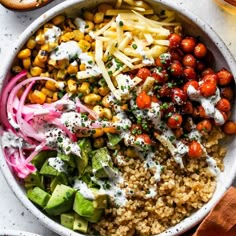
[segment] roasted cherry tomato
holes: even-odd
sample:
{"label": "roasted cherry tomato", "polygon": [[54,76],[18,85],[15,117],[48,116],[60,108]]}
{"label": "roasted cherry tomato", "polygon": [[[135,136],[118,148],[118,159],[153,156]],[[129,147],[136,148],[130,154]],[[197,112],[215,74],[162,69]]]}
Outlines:
{"label": "roasted cherry tomato", "polygon": [[209,82],[203,82],[199,87],[200,92],[202,96],[207,97],[213,96],[215,93],[217,88],[216,84]]}
{"label": "roasted cherry tomato", "polygon": [[158,57],[156,58],[155,62],[157,67],[161,67],[168,68],[170,66],[171,60],[171,54],[169,53],[164,53],[162,54]]}
{"label": "roasted cherry tomato", "polygon": [[157,72],[153,72],[151,76],[160,84],[161,84],[167,81],[168,79],[168,75],[166,71],[165,70],[161,70],[163,71],[158,73]]}
{"label": "roasted cherry tomato", "polygon": [[151,101],[155,103],[156,103],[160,102],[156,96],[154,95],[152,96],[151,97]]}
{"label": "roasted cherry tomato", "polygon": [[173,103],[179,105],[183,105],[186,101],[187,97],[183,90],[179,88],[173,88],[172,91],[171,95],[171,99]]}
{"label": "roasted cherry tomato", "polygon": [[228,85],[232,82],[233,78],[233,77],[232,73],[227,70],[225,68],[221,69],[221,70],[217,72],[218,79],[218,83],[223,86]]}
{"label": "roasted cherry tomato", "polygon": [[195,69],[191,67],[188,67],[183,70],[183,75],[186,80],[195,80],[197,79],[197,75]]}
{"label": "roasted cherry tomato", "polygon": [[223,129],[224,133],[231,135],[235,135],[236,133],[236,123],[232,121],[228,121],[224,124]]}
{"label": "roasted cherry tomato", "polygon": [[176,129],[181,127],[182,123],[183,120],[181,115],[179,114],[173,114],[173,115],[169,117],[167,123],[168,127],[170,127],[172,129]]}
{"label": "roasted cherry tomato", "polygon": [[173,132],[176,138],[179,139],[183,134],[183,128],[176,128],[178,129],[174,129]]}
{"label": "roasted cherry tomato", "polygon": [[217,84],[218,78],[216,74],[206,74],[202,79],[203,82],[208,82],[212,83]]}
{"label": "roasted cherry tomato", "polygon": [[192,67],[195,68],[197,64],[196,58],[191,54],[186,54],[183,58],[182,62],[184,66],[188,67]]}
{"label": "roasted cherry tomato", "polygon": [[181,41],[180,46],[183,51],[183,52],[187,53],[191,53],[193,52],[196,45],[196,40],[192,37],[187,37],[189,38],[185,38]]}
{"label": "roasted cherry tomato", "polygon": [[201,106],[194,107],[193,112],[193,117],[198,118],[198,117],[205,118],[209,118],[206,113],[203,107],[200,105]]}
{"label": "roasted cherry tomato", "polygon": [[195,46],[194,51],[194,55],[198,58],[202,58],[206,56],[207,54],[207,50],[206,46],[202,43],[199,43]]}
{"label": "roasted cherry tomato", "polygon": [[231,105],[229,101],[229,100],[226,99],[226,98],[222,98],[217,102],[216,107],[218,110],[226,112],[230,111],[231,107]]}
{"label": "roasted cherry tomato", "polygon": [[229,100],[230,101],[233,99],[234,93],[232,88],[230,87],[225,87],[221,89],[221,96]]}
{"label": "roasted cherry tomato", "polygon": [[174,49],[174,48],[178,48],[180,45],[180,41],[181,43],[182,37],[180,35],[173,33],[168,36],[169,44],[169,48]]}
{"label": "roasted cherry tomato", "polygon": [[137,96],[136,101],[137,105],[140,109],[144,109],[152,107],[151,106],[151,96],[147,95],[148,94],[144,91],[143,91]]}
{"label": "roasted cherry tomato", "polygon": [[171,93],[171,88],[167,85],[169,84],[165,84],[159,89],[158,93],[160,96],[161,97],[170,97]]}
{"label": "roasted cherry tomato", "polygon": [[186,95],[189,87],[190,86],[191,86],[195,88],[197,91],[199,87],[199,85],[198,81],[194,80],[190,80],[192,81],[188,81],[183,87],[183,90]]}
{"label": "roasted cherry tomato", "polygon": [[214,70],[211,68],[210,67],[206,68],[205,70],[203,70],[201,74],[203,78],[205,75],[211,74],[215,74]]}
{"label": "roasted cherry tomato", "polygon": [[191,141],[193,142],[189,143],[188,148],[188,155],[190,158],[194,158],[198,159],[201,158],[202,154],[203,156],[203,150],[199,142],[195,141]]}
{"label": "roasted cherry tomato", "polygon": [[136,141],[137,139],[141,139],[145,142],[144,143],[148,144],[152,144],[152,142],[150,136],[147,134],[141,134],[136,136]]}
{"label": "roasted cherry tomato", "polygon": [[186,114],[190,114],[188,115],[192,114],[194,109],[193,110],[193,106],[192,102],[188,101],[187,100],[186,104],[184,104],[183,108],[183,112]]}
{"label": "roasted cherry tomato", "polygon": [[174,61],[182,61],[182,57],[184,56],[183,51],[182,53],[181,49],[175,49],[173,50],[174,49],[170,50],[171,60]]}
{"label": "roasted cherry tomato", "polygon": [[197,124],[197,127],[196,127],[199,132],[204,133],[209,133],[212,129],[212,124],[210,120],[206,119],[205,119],[201,121]]}
{"label": "roasted cherry tomato", "polygon": [[170,66],[170,71],[171,75],[176,76],[174,77],[182,76],[183,74],[183,68],[181,64],[182,63],[175,61],[177,62],[173,62]]}
{"label": "roasted cherry tomato", "polygon": [[149,69],[145,68],[140,68],[138,71],[137,76],[143,80],[144,82],[148,76],[151,76],[151,73]]}

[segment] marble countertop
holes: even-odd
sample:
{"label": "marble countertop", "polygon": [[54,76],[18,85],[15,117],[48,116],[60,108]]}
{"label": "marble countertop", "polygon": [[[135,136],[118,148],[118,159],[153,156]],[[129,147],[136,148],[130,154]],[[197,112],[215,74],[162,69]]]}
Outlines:
{"label": "marble countertop", "polygon": [[[38,222],[34,216],[25,209],[14,195],[8,186],[0,171],[0,181],[1,185],[0,190],[0,230],[6,229],[27,231],[47,236],[52,236],[56,235]],[[217,7],[212,0],[198,0],[196,5],[196,1],[182,0],[175,0],[180,3],[185,7],[197,15],[210,25],[220,36],[228,47],[236,59],[236,39],[235,35],[236,29],[236,17],[228,14]],[[0,76],[1,74],[1,69],[5,59],[8,55],[9,49],[14,46],[14,45],[22,31],[36,18],[48,9],[63,1],[59,0],[54,0],[53,2],[45,7],[29,12],[15,12],[7,10],[0,5]],[[234,185],[236,186],[236,181],[234,181]]]}

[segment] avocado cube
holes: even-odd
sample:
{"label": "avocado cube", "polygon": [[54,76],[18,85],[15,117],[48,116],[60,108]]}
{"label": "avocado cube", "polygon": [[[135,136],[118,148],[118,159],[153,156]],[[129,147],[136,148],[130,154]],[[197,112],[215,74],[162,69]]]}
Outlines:
{"label": "avocado cube", "polygon": [[107,148],[106,147],[102,147],[104,148],[101,148],[92,152],[93,157],[92,158],[92,164],[93,172],[95,173],[95,177],[98,178],[109,178],[113,172],[112,167],[112,161]]}
{"label": "avocado cube", "polygon": [[59,173],[58,176],[54,177],[50,184],[50,188],[51,192],[53,192],[55,188],[58,184],[61,184],[68,185],[68,179],[65,173]]}
{"label": "avocado cube", "polygon": [[75,189],[72,188],[62,184],[58,184],[54,190],[51,197],[48,202],[45,208],[46,212],[50,215],[55,215],[53,216],[59,215],[68,211],[72,208],[74,199]]}
{"label": "avocado cube", "polygon": [[46,192],[38,187],[36,187],[27,191],[27,197],[33,202],[42,208],[44,208],[48,202],[50,198],[50,195]]}
{"label": "avocado cube", "polygon": [[97,222],[100,218],[102,214],[103,210],[104,209],[95,208],[94,205],[94,201],[92,200],[87,199],[83,197],[83,195],[79,192],[77,192],[75,196],[75,198],[73,208],[74,211],[81,216],[86,217],[86,220],[87,218],[89,222],[91,218],[93,221],[91,222]]}
{"label": "avocado cube", "polygon": [[88,221],[77,214],[75,212],[74,217],[73,230],[78,231],[83,233],[87,233],[88,229]]}
{"label": "avocado cube", "polygon": [[69,164],[68,165],[74,168],[75,166],[76,168],[74,157],[74,155],[72,154],[67,155],[62,153],[58,153],[57,156],[58,157],[65,162]]}
{"label": "avocado cube", "polygon": [[60,215],[60,221],[61,225],[62,225],[70,229],[73,229],[74,222],[75,220],[74,213],[64,213]]}
{"label": "avocado cube", "polygon": [[94,208],[102,209],[103,208],[107,208],[108,203],[108,199],[106,194],[104,194],[98,193],[98,190],[96,189],[91,189],[93,192],[95,196],[95,201],[94,199],[93,204]]}
{"label": "avocado cube", "polygon": [[25,178],[24,180],[25,184],[25,188],[28,189],[35,187],[40,187],[38,188],[44,189],[44,185],[43,180],[44,180],[43,176],[40,175],[38,171],[37,171],[33,173],[32,173]]}
{"label": "avocado cube", "polygon": [[40,152],[32,159],[31,163],[35,165],[34,166],[38,169],[40,169],[43,165],[47,158],[52,157],[56,157],[57,155],[57,151],[51,150],[45,150]]}
{"label": "avocado cube", "polygon": [[80,177],[81,176],[82,176],[85,170],[88,165],[89,158],[89,154],[92,150],[92,148],[91,143],[89,139],[88,139],[85,138],[80,141],[79,142],[79,146],[81,150],[81,157],[76,157],[76,162]]}
{"label": "avocado cube", "polygon": [[54,167],[50,166],[48,160],[46,160],[41,169],[40,172],[41,175],[52,176],[57,176],[59,173]]}
{"label": "avocado cube", "polygon": [[107,144],[110,149],[114,149],[116,146],[122,139],[121,135],[117,134],[107,133],[108,140],[108,144]]}

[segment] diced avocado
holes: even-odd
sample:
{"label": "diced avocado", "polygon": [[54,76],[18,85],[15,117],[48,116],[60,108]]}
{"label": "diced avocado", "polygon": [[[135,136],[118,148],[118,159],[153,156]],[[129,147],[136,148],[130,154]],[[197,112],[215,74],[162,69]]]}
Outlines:
{"label": "diced avocado", "polygon": [[89,158],[89,154],[92,150],[92,148],[90,140],[86,138],[83,139],[79,141],[79,146],[81,150],[81,155],[80,159],[78,156],[76,159],[77,166],[79,173],[80,176],[82,176],[84,172],[86,167],[88,166]]}
{"label": "diced avocado", "polygon": [[68,181],[67,177],[65,173],[59,173],[58,176],[54,177],[50,184],[50,188],[51,192],[53,192],[55,188],[58,184],[61,184],[68,185]]}
{"label": "diced avocado", "polygon": [[38,171],[37,171],[33,173],[32,173],[29,175],[24,179],[25,183],[25,188],[28,189],[35,187],[40,187],[38,188],[44,189],[43,176],[40,175]]}
{"label": "diced avocado", "polygon": [[75,198],[73,208],[74,211],[81,216],[86,217],[86,220],[87,218],[89,222],[91,217],[92,220],[94,220],[90,222],[95,222],[99,221],[100,218],[103,212],[103,209],[97,208],[94,207],[94,200],[90,200],[83,197],[83,195],[79,192],[77,192],[75,196]]}
{"label": "diced avocado", "polygon": [[59,215],[72,209],[74,199],[75,189],[72,188],[62,184],[58,185],[57,185],[53,192],[51,197],[48,202],[45,208],[46,212],[50,215]]}
{"label": "diced avocado", "polygon": [[74,219],[73,230],[78,231],[83,233],[87,233],[88,227],[88,221],[77,214],[75,212]]}
{"label": "diced avocado", "polygon": [[108,178],[112,176],[114,171],[112,170],[113,164],[112,166],[112,161],[107,148],[106,147],[102,147],[104,148],[101,148],[92,152],[93,157],[92,158],[92,167],[96,178]]}
{"label": "diced avocado", "polygon": [[118,134],[107,133],[108,139],[108,144],[107,144],[110,149],[111,147],[111,149],[116,147],[116,146],[122,139],[120,135]]}
{"label": "diced avocado", "polygon": [[59,173],[54,167],[50,166],[48,160],[46,160],[41,169],[40,172],[41,175],[53,176],[57,176]]}
{"label": "diced avocado", "polygon": [[95,201],[94,199],[93,204],[94,208],[99,208],[99,209],[103,208],[107,208],[108,203],[108,199],[106,194],[104,194],[98,193],[98,190],[93,188],[94,189],[91,189],[93,192],[95,196]]}
{"label": "diced avocado", "polygon": [[64,213],[60,215],[60,223],[64,226],[70,229],[73,229],[74,222],[75,220],[74,213]]}
{"label": "diced avocado", "polygon": [[75,161],[74,159],[74,155],[72,154],[67,155],[62,153],[58,153],[57,156],[58,157],[65,162],[69,164],[68,165],[74,168],[75,167],[76,167]]}
{"label": "diced avocado", "polygon": [[34,166],[38,169],[40,169],[43,165],[47,158],[52,157],[56,157],[57,155],[57,151],[51,150],[46,150],[42,151],[35,156],[32,160],[31,163],[35,165]]}
{"label": "diced avocado", "polygon": [[38,187],[36,187],[32,189],[27,191],[27,197],[33,202],[39,206],[43,208],[46,206],[50,198],[50,195],[46,192]]}

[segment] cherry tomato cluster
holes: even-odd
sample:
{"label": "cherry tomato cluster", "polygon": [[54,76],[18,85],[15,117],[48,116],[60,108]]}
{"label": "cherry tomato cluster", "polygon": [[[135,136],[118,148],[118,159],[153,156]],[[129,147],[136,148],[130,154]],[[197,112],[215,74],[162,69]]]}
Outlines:
{"label": "cherry tomato cluster", "polygon": [[[190,36],[182,37],[177,34],[173,33],[169,35],[169,51],[161,55],[155,60],[156,68],[143,68],[139,69],[136,75],[144,81],[149,77],[155,78],[155,83],[152,94],[143,91],[137,96],[136,100],[137,106],[141,109],[146,109],[150,108],[152,102],[158,102],[161,108],[162,116],[169,128],[171,128],[177,139],[182,139],[187,140],[186,136],[195,126],[203,135],[209,133],[212,129],[213,125],[221,126],[213,119],[207,115],[203,107],[199,102],[191,100],[188,95],[188,89],[190,85],[204,98],[208,98],[216,94],[218,88],[220,91],[220,99],[215,106],[223,116],[225,122],[221,129],[227,134],[236,134],[236,123],[229,120],[231,112],[231,104],[234,96],[233,85],[233,75],[227,69],[223,68],[215,72],[211,66],[214,58],[205,45],[196,38]],[[198,158],[202,155],[202,149],[200,144],[196,141],[189,141],[189,157]]]}

